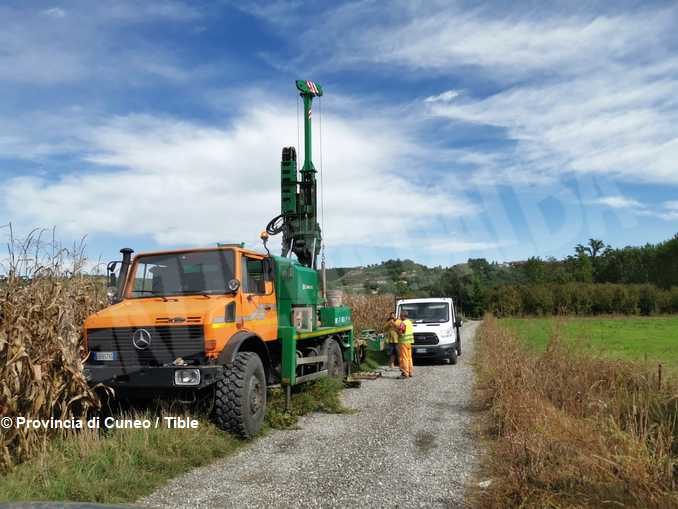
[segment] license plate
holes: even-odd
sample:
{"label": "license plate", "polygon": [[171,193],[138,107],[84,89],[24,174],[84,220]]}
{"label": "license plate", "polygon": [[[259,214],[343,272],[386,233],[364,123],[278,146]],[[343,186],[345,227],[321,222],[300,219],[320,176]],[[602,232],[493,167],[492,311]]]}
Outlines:
{"label": "license plate", "polygon": [[415,353],[427,353],[428,351],[428,349],[426,348],[417,348],[416,350],[415,348]]}
{"label": "license plate", "polygon": [[117,352],[93,352],[94,360],[99,361],[113,361],[117,359]]}

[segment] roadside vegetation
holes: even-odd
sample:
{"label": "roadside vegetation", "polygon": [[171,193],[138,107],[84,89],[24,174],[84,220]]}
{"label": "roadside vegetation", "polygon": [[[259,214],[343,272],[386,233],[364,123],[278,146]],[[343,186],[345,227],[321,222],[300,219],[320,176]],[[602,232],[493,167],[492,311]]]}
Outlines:
{"label": "roadside vegetation", "polygon": [[[0,501],[52,500],[109,503],[122,503],[133,502],[150,493],[171,479],[194,468],[205,465],[236,452],[248,443],[216,428],[207,417],[182,413],[166,407],[153,411],[113,414],[116,419],[146,419],[153,424],[157,417],[182,415],[200,421],[197,429],[166,428],[161,422],[159,428],[143,429],[116,429],[98,433],[87,430],[60,435],[48,443],[31,459],[15,467],[0,478]],[[340,396],[343,385],[341,380],[324,378],[294,389],[289,413],[285,412],[284,394],[278,389],[269,393],[268,428],[262,431],[263,436],[270,428],[283,429],[294,428],[301,416],[314,412],[345,413],[350,411],[341,404]]]}
{"label": "roadside vegetation", "polygon": [[349,413],[350,409],[344,406],[340,398],[343,387],[342,379],[322,378],[303,385],[293,387],[292,399],[289,411],[285,410],[285,398],[283,389],[275,389],[269,394],[268,407],[266,422],[270,428],[279,429],[295,428],[298,422],[299,417],[315,412],[331,413],[335,414],[342,413]]}
{"label": "roadside vegetation", "polygon": [[483,432],[488,452],[484,461],[482,476],[491,479],[490,485],[472,494],[478,507],[678,507],[676,484],[678,478],[678,401],[675,383],[670,380],[659,381],[656,370],[642,364],[599,357],[554,333],[540,349],[528,347],[512,327],[504,327],[494,318],[488,315],[478,331],[477,342],[478,396],[489,411]]}
{"label": "roadside vegetation", "polygon": [[[120,429],[100,434],[88,430],[61,436],[47,444],[43,450],[32,459],[17,466],[0,479],[0,501],[52,500],[57,501],[80,501],[106,503],[132,502],[149,493],[173,477],[236,451],[244,443],[227,433],[220,431],[206,419],[200,419],[199,429],[169,429],[162,426],[156,429]],[[134,414],[120,417],[155,420],[154,414]]]}

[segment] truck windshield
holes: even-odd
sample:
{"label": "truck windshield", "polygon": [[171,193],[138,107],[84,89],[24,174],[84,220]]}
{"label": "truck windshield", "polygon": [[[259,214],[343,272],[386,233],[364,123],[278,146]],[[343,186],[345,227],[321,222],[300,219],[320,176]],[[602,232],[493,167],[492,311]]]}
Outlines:
{"label": "truck windshield", "polygon": [[226,250],[215,250],[140,256],[135,260],[133,286],[130,293],[132,298],[160,296],[202,294],[221,294],[228,293],[227,284],[234,276],[234,256],[232,251]]}
{"label": "truck windshield", "polygon": [[449,304],[445,302],[427,302],[423,303],[405,303],[401,304],[399,310],[407,312],[409,319],[416,323],[443,323],[449,321]]}

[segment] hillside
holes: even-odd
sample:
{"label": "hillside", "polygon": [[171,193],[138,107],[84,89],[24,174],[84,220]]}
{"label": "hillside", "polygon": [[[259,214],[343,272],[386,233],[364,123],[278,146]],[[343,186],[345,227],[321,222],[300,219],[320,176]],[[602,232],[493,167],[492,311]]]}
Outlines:
{"label": "hillside", "polygon": [[365,266],[334,268],[327,270],[328,287],[332,289],[339,289],[351,293],[391,294],[420,293],[429,294],[429,288],[433,286],[440,280],[445,269],[441,267],[431,268],[407,259],[405,260],[390,260],[377,264]]}

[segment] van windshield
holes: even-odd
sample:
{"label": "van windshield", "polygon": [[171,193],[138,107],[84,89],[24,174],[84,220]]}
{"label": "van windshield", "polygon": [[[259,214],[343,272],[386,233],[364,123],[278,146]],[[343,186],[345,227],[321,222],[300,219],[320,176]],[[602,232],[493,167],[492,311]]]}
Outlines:
{"label": "van windshield", "polygon": [[136,259],[133,269],[134,277],[130,294],[132,298],[202,294],[223,294],[228,293],[228,282],[234,278],[234,256],[231,250],[214,250],[141,256]]}
{"label": "van windshield", "polygon": [[400,305],[400,311],[406,311],[409,319],[416,323],[443,323],[449,321],[449,304],[444,302],[421,302],[419,303],[404,303]]}

